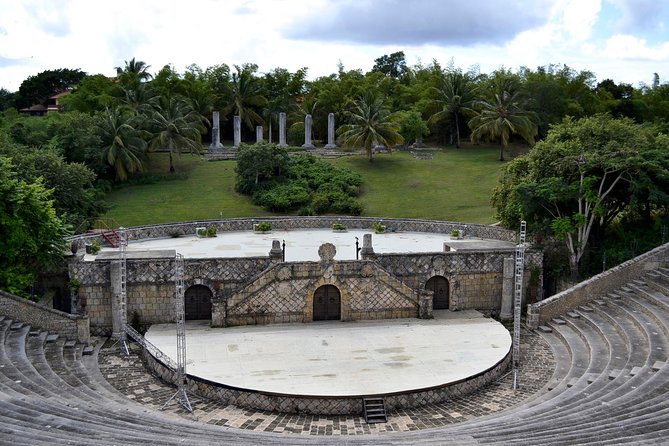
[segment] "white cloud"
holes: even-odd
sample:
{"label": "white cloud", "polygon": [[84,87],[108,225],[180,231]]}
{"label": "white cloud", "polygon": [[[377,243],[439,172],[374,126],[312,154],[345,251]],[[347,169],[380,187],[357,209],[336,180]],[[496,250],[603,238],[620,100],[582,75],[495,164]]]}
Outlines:
{"label": "white cloud", "polygon": [[[523,65],[533,68],[551,63],[564,63],[578,70],[588,69],[603,77],[637,83],[658,71],[662,79],[669,78],[669,65],[666,45],[637,33],[626,33],[614,36],[602,25],[603,7],[607,14],[630,10],[625,0],[543,0],[539,3],[522,0],[510,0],[509,8],[474,12],[460,1],[434,2],[440,11],[451,11],[429,29],[447,28],[454,23],[474,23],[482,17],[492,18],[499,12],[516,11],[525,4],[527,16],[536,18],[531,25],[524,23],[512,33],[496,33],[494,27],[506,22],[489,21],[490,33],[480,35],[478,40],[466,35],[461,39],[444,41],[419,39],[417,34],[403,38],[397,20],[377,25],[397,32],[398,43],[363,41],[353,44],[342,43],[340,39],[314,39],[304,32],[299,39],[286,39],[287,29],[317,29],[314,20],[323,25],[342,18],[341,11],[353,5],[368,10],[370,17],[392,17],[385,9],[397,4],[397,10],[406,14],[405,0],[252,0],[229,2],[213,0],[192,0],[188,3],[159,0],[118,0],[105,3],[87,0],[38,0],[30,1],[0,0],[0,87],[16,90],[27,77],[48,69],[79,68],[86,72],[113,75],[115,67],[134,57],[149,64],[154,74],[167,63],[180,71],[194,62],[203,68],[224,63],[231,65],[249,62],[258,64],[262,72],[281,66],[292,71],[307,66],[311,78],[336,72],[340,59],[347,69],[369,70],[377,57],[397,51],[404,51],[410,65],[418,60],[429,63],[434,59],[445,65],[452,57],[458,66],[465,68],[477,64],[484,73],[503,66],[514,69]],[[417,27],[430,22],[430,17],[415,15],[402,26]],[[642,23],[654,9],[644,0],[646,7],[633,22]],[[620,64],[621,58],[645,58],[644,63]],[[667,19],[663,16],[651,22],[662,25]],[[611,7],[611,1],[628,9]],[[643,78],[629,79],[640,74]],[[481,4],[473,0],[467,4]]]}

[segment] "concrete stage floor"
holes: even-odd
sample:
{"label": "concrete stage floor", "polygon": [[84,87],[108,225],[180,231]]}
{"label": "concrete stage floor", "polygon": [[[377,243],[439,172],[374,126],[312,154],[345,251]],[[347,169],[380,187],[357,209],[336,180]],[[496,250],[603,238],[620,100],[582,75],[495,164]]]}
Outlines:
{"label": "concrete stage floor", "polygon": [[[291,395],[326,396],[353,396],[402,392],[439,386],[458,381],[487,370],[503,359],[511,349],[511,334],[497,321],[483,317],[478,311],[459,311],[437,310],[433,320],[405,319],[347,322],[336,321],[221,328],[209,328],[209,321],[188,321],[186,329],[187,373],[202,378],[238,388]],[[176,333],[174,324],[158,324],[150,327],[145,338],[176,361]]]}
{"label": "concrete stage floor", "polygon": [[[286,261],[319,261],[318,248],[324,243],[329,242],[335,245],[337,250],[335,260],[352,260],[356,258],[355,246],[356,236],[359,240],[359,246],[362,247],[364,234],[369,234],[370,230],[352,230],[342,233],[337,233],[327,229],[300,229],[298,230],[276,230],[263,234],[250,231],[241,231],[219,232],[216,238],[199,238],[193,235],[174,238],[146,239],[129,242],[127,250],[129,256],[135,253],[146,256],[152,251],[175,250],[186,258],[225,258],[267,256],[272,246],[272,240],[286,241]],[[446,234],[415,232],[372,234],[373,246],[376,253],[404,253],[443,252],[445,242],[454,250],[491,249],[515,249],[515,243],[494,240],[470,238],[455,240]],[[106,255],[116,256],[119,249],[111,248],[102,248],[102,258]],[[87,255],[87,260],[93,260],[95,256]]]}

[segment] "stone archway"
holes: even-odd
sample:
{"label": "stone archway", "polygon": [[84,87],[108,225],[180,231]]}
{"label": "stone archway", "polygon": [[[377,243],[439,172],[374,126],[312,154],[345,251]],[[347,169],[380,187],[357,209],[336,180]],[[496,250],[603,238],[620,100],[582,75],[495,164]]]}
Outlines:
{"label": "stone archway", "polygon": [[339,289],[333,285],[323,285],[314,291],[313,304],[313,321],[332,320],[341,320],[341,295]]}
{"label": "stone archway", "polygon": [[445,277],[441,276],[432,276],[427,282],[425,288],[428,290],[433,291],[433,310],[449,309],[449,282]]}
{"label": "stone archway", "polygon": [[185,319],[188,320],[193,320],[212,319],[212,301],[213,293],[207,286],[201,285],[193,285],[187,289],[184,295]]}

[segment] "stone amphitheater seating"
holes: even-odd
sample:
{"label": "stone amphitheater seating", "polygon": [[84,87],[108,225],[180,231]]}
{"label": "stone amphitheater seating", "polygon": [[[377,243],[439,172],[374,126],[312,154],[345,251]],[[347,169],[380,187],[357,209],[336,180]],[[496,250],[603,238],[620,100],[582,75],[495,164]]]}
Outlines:
{"label": "stone amphitheater seating", "polygon": [[539,330],[554,350],[556,367],[552,378],[544,389],[513,409],[442,428],[373,436],[322,437],[255,433],[193,422],[150,410],[126,398],[105,381],[97,365],[97,348],[89,355],[82,354],[84,346],[43,332],[34,331],[19,322],[0,317],[0,444],[31,445],[85,444],[90,445],[128,444],[195,445],[224,444],[502,444],[506,445],[605,444],[666,444],[669,431],[669,270],[660,267],[616,290],[553,320]]}

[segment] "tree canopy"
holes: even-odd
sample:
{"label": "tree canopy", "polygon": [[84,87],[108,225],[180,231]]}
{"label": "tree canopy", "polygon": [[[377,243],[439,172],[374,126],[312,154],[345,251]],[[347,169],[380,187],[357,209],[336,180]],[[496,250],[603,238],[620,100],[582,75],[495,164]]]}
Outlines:
{"label": "tree canopy", "polygon": [[634,212],[637,207],[667,208],[667,194],[666,181],[669,176],[669,160],[666,136],[658,133],[653,127],[646,127],[636,124],[630,118],[614,118],[607,113],[577,120],[568,117],[561,123],[552,127],[545,139],[541,141],[526,155],[515,159],[507,165],[492,198],[498,216],[507,227],[515,227],[520,219],[526,219],[535,231],[542,231],[562,239],[568,251],[572,278],[579,276],[579,264],[586,251],[594,226],[605,227],[626,212]]}
{"label": "tree canopy", "polygon": [[56,214],[51,197],[51,192],[44,187],[41,181],[27,182],[19,178],[15,168],[7,157],[0,156],[0,194],[3,198],[0,202],[0,289],[19,295],[27,296],[27,290],[33,282],[37,274],[62,260],[65,244],[64,237],[67,233],[66,227]]}

